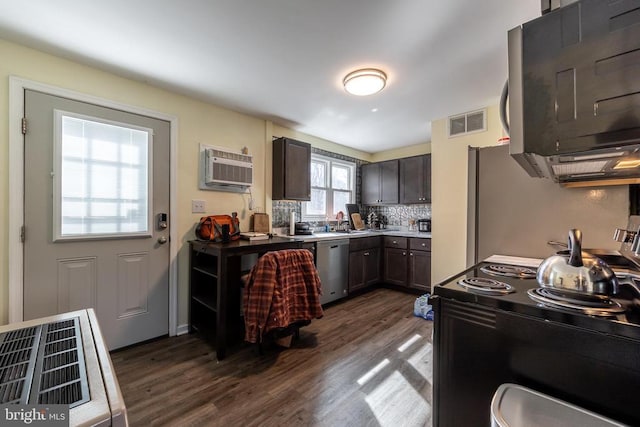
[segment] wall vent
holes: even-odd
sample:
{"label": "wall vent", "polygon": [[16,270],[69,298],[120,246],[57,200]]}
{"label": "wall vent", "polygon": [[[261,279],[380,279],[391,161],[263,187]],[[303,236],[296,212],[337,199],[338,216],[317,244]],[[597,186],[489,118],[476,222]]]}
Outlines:
{"label": "wall vent", "polygon": [[486,109],[482,109],[458,115],[448,117],[448,134],[449,138],[478,132],[486,131]]}
{"label": "wall vent", "polygon": [[201,189],[207,189],[229,191],[234,188],[243,191],[253,184],[253,171],[252,156],[244,153],[232,151],[224,148],[201,145],[202,168]]}

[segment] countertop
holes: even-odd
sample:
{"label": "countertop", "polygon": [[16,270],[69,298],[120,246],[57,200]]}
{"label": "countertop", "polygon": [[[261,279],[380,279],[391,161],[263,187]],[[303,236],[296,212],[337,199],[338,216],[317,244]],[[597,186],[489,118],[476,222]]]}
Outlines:
{"label": "countertop", "polygon": [[404,231],[400,230],[390,230],[378,231],[366,230],[364,231],[338,232],[317,232],[311,235],[279,236],[281,237],[285,237],[306,242],[314,242],[328,240],[350,239],[355,238],[378,236],[386,236],[405,237],[431,239],[431,232]]}

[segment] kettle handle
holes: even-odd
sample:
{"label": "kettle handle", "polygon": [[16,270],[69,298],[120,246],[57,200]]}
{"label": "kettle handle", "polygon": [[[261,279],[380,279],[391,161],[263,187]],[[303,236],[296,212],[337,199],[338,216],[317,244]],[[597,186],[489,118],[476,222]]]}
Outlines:
{"label": "kettle handle", "polygon": [[576,229],[571,229],[569,232],[569,239],[568,246],[570,253],[568,264],[574,267],[582,267],[583,265],[581,246],[581,241],[582,235],[580,230]]}

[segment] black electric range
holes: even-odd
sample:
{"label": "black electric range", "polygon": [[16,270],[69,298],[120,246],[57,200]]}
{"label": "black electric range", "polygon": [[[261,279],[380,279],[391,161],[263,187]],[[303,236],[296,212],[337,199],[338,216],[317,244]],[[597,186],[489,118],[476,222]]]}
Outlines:
{"label": "black electric range", "polygon": [[[535,277],[535,260],[510,257],[495,257],[500,262],[482,262],[450,278],[434,288],[433,294],[446,298],[530,316],[545,320],[554,321],[599,332],[640,340],[640,305],[633,299],[634,295],[622,284],[620,296],[612,299],[624,309],[607,316],[598,316],[586,314],[580,311],[546,305],[532,298],[529,291],[540,288]],[[482,280],[502,282],[513,288],[512,292],[500,294],[491,294],[465,287],[458,282],[479,277]],[[503,276],[490,272],[492,266],[512,266],[528,268],[534,272],[533,277],[522,275],[514,277]],[[629,271],[630,265],[612,267],[622,282],[633,280],[628,277],[635,275],[640,276],[640,272]]]}
{"label": "black electric range", "polygon": [[[614,299],[624,308],[622,312],[606,316],[595,316],[572,310],[545,305],[529,297],[530,289],[540,289],[535,277],[516,274],[516,277],[497,276],[487,271],[488,265],[511,266],[515,259],[508,257],[495,257],[502,262],[482,262],[450,278],[434,287],[432,301],[435,313],[434,326],[434,384],[433,396],[434,426],[485,426],[490,416],[490,402],[498,386],[508,382],[522,385],[627,424],[640,425],[637,391],[640,380],[640,310],[631,298]],[[503,285],[488,285],[497,288],[495,295],[473,289],[475,282],[495,281]],[[535,260],[527,259],[525,263],[535,272]],[[629,275],[629,269],[613,269],[622,276]],[[471,279],[471,286],[461,283],[465,279]]]}

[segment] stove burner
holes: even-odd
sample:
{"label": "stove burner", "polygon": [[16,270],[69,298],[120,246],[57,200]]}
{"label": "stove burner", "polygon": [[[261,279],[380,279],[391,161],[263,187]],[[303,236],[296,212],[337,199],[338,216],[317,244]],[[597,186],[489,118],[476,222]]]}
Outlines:
{"label": "stove burner", "polygon": [[532,279],[536,278],[537,271],[531,268],[520,266],[509,265],[499,264],[490,264],[480,268],[481,271],[487,274],[495,276],[500,276],[517,278],[526,279]]}
{"label": "stove burner", "polygon": [[515,292],[514,288],[509,284],[492,279],[478,277],[462,278],[457,283],[461,286],[470,291],[476,293],[492,295],[502,295]]}
{"label": "stove burner", "polygon": [[574,293],[552,288],[535,288],[526,291],[530,298],[549,307],[554,308],[566,309],[581,312],[589,315],[605,317],[611,317],[626,311],[619,303],[605,296],[589,295]]}

